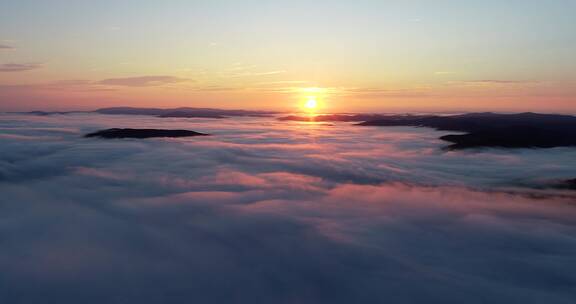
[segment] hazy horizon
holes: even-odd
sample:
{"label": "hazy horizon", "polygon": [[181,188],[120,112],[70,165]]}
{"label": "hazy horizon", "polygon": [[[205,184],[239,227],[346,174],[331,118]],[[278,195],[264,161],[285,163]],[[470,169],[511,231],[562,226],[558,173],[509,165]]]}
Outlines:
{"label": "hazy horizon", "polygon": [[[491,109],[481,108],[471,108],[465,109],[449,108],[445,109],[431,107],[433,108],[399,108],[371,109],[352,111],[315,111],[312,115],[341,114],[414,114],[418,113],[443,114],[478,113],[486,112],[511,114],[528,112],[544,114],[576,115],[576,110],[565,110],[545,109],[539,110],[506,108]],[[37,111],[50,113],[51,112],[93,112],[100,109],[115,108],[140,108],[144,109],[148,108],[163,109],[176,109],[180,108],[203,109],[228,110],[268,111],[275,112],[279,114],[312,114],[305,110],[299,107],[294,107],[282,109],[250,108],[228,107],[196,107],[192,105],[172,107],[164,107],[160,106],[154,107],[141,107],[136,105],[130,106],[117,105],[109,107],[69,108],[44,108],[40,107],[28,108],[20,108],[0,110],[0,113],[24,113]]]}

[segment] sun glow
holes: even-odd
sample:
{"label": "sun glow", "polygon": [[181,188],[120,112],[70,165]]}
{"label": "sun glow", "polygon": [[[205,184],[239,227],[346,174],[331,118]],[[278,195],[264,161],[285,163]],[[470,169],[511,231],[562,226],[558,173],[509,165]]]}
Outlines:
{"label": "sun glow", "polygon": [[318,107],[318,103],[317,98],[316,96],[311,96],[307,97],[307,100],[304,106],[305,106],[306,109],[310,110],[314,110]]}
{"label": "sun glow", "polygon": [[314,88],[303,88],[299,89],[301,97],[300,97],[302,101],[301,106],[302,110],[309,113],[315,113],[319,109],[321,105],[321,101],[323,101],[325,97],[326,93],[326,89],[322,88],[312,87]]}

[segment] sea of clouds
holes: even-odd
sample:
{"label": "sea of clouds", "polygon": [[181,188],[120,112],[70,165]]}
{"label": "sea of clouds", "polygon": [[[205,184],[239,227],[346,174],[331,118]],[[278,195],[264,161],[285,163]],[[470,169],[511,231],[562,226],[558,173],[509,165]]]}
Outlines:
{"label": "sea of clouds", "polygon": [[[393,127],[361,127],[346,123],[279,122],[272,118],[192,119],[84,114],[40,116],[0,114],[0,303],[60,303],[279,303],[576,303],[576,193],[542,187],[554,181],[576,177],[576,148],[500,150],[445,151],[438,137],[447,133],[421,128]],[[110,127],[187,129],[214,135],[182,139],[111,140],[82,138],[83,134]]]}

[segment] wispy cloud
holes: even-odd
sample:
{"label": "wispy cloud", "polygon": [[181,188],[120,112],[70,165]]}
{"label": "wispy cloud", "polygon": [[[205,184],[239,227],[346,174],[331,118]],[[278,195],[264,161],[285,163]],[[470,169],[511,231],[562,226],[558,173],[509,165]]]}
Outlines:
{"label": "wispy cloud", "polygon": [[287,85],[303,85],[310,84],[310,82],[309,81],[297,80],[288,80],[284,81],[263,82],[258,83],[257,85],[261,87],[283,87]]}
{"label": "wispy cloud", "polygon": [[8,45],[2,44],[0,44],[0,50],[11,50],[16,48],[13,47]]}
{"label": "wispy cloud", "polygon": [[[183,82],[192,81],[188,79],[168,76],[145,76],[141,77],[121,78],[113,78],[96,81],[92,80],[80,79],[63,80],[51,82],[31,84],[11,85],[0,85],[0,91],[5,92],[26,92],[57,91],[80,92],[95,92],[114,91],[120,89],[120,87],[150,87],[159,86]],[[210,88],[216,90],[219,88]]]}
{"label": "wispy cloud", "polygon": [[347,96],[351,96],[357,98],[368,98],[366,99],[374,98],[397,97],[409,98],[416,97],[425,97],[433,95],[426,89],[422,88],[391,89],[373,88],[353,88],[344,90],[344,92]]}
{"label": "wispy cloud", "polygon": [[113,91],[116,89],[108,87],[99,85],[93,81],[87,80],[63,80],[44,85],[44,88],[48,89],[59,90],[83,91]]}
{"label": "wispy cloud", "polygon": [[250,89],[257,91],[267,92],[288,93],[292,93],[302,87],[309,87],[314,86],[310,82],[306,81],[296,80],[288,80],[284,81],[260,82],[250,87]]}
{"label": "wispy cloud", "polygon": [[452,75],[457,74],[456,72],[446,71],[438,71],[433,74],[438,75]]}
{"label": "wispy cloud", "polygon": [[239,62],[234,64],[229,68],[225,70],[220,73],[221,76],[227,78],[257,77],[262,76],[268,76],[281,74],[286,73],[286,70],[267,70],[264,68],[257,65],[251,64],[246,64]]}
{"label": "wispy cloud", "polygon": [[540,84],[542,83],[540,81],[526,80],[513,80],[491,79],[481,79],[479,80],[474,80],[454,81],[448,82],[448,85],[455,86],[460,86],[483,87],[491,87],[512,86],[524,86]]}
{"label": "wispy cloud", "polygon": [[138,77],[115,78],[105,79],[97,82],[97,84],[106,85],[118,86],[139,87],[143,87],[160,86],[164,85],[177,83],[190,81],[189,79],[171,76],[140,76]]}
{"label": "wispy cloud", "polygon": [[216,85],[211,85],[207,86],[203,86],[196,89],[199,91],[218,92],[229,91],[233,91],[242,90],[241,88],[231,87],[222,86]]}
{"label": "wispy cloud", "polygon": [[539,81],[535,81],[517,80],[493,80],[490,79],[486,80],[478,80],[464,81],[467,83],[477,83],[496,84],[528,84],[539,83]]}
{"label": "wispy cloud", "polygon": [[43,65],[38,63],[9,63],[5,64],[0,64],[0,72],[20,72],[38,69],[43,67]]}
{"label": "wispy cloud", "polygon": [[0,85],[0,93],[29,93],[49,91],[57,91],[80,92],[114,91],[116,89],[112,88],[93,84],[94,82],[87,80],[63,80],[61,81],[52,82],[46,83],[26,84],[12,85]]}
{"label": "wispy cloud", "polygon": [[284,70],[276,70],[278,71],[274,71],[254,72],[247,72],[237,73],[230,76],[231,78],[242,77],[250,77],[265,76],[276,75],[281,74],[287,72]]}

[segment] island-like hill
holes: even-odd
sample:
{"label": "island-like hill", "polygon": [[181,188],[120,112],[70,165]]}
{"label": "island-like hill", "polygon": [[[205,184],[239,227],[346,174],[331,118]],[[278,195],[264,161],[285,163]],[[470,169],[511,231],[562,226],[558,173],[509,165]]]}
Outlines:
{"label": "island-like hill", "polygon": [[576,190],[576,178],[573,179],[565,180],[557,184],[557,187],[560,188],[572,190]]}
{"label": "island-like hill", "polygon": [[464,132],[467,134],[450,135],[442,136],[441,139],[453,143],[448,149],[461,149],[483,147],[528,148],[547,148],[569,146],[576,146],[576,117],[568,115],[528,113],[510,114],[484,113],[470,113],[459,115],[446,116],[426,115],[392,115],[360,123],[359,126],[406,126],[429,127],[439,130]]}
{"label": "island-like hill", "polygon": [[237,116],[264,117],[274,114],[277,112],[263,111],[235,110],[204,108],[193,108],[189,107],[171,108],[147,108],[125,107],[114,107],[110,108],[104,108],[96,110],[95,113],[117,115],[146,115],[162,117],[172,117],[195,118],[223,118]]}
{"label": "island-like hill", "polygon": [[185,130],[175,130],[153,129],[133,129],[127,128],[123,129],[119,128],[113,128],[111,129],[101,130],[96,132],[85,135],[85,137],[97,137],[110,139],[117,138],[136,138],[140,139],[149,138],[161,137],[176,138],[181,137],[204,136],[210,135],[193,131]]}

